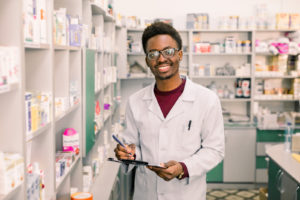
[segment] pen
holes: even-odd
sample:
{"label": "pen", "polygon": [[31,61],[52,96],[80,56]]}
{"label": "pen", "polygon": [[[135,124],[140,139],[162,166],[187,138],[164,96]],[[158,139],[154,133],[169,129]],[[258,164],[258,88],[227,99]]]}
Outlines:
{"label": "pen", "polygon": [[[125,146],[116,136],[112,134],[113,139],[123,147],[124,147],[127,152],[128,152],[126,147]],[[133,155],[131,153],[128,154]]]}
{"label": "pen", "polygon": [[188,132],[190,130],[192,121],[190,120],[189,119],[188,128]]}

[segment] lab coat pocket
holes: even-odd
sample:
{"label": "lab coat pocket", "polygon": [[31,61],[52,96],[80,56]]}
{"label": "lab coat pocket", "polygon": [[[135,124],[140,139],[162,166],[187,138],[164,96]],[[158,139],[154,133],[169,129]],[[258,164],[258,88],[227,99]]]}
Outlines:
{"label": "lab coat pocket", "polygon": [[181,135],[181,149],[188,152],[192,151],[194,153],[193,151],[196,151],[200,147],[201,143],[201,132],[200,127],[195,124],[193,124],[191,120],[190,120],[186,122],[184,126],[184,129]]}

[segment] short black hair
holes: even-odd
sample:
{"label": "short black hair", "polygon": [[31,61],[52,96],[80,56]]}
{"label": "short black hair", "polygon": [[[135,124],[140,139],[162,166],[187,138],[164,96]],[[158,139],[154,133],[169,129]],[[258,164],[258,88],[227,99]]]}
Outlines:
{"label": "short black hair", "polygon": [[145,29],[142,36],[142,41],[144,52],[147,53],[146,50],[146,46],[149,39],[157,35],[166,34],[171,36],[176,42],[178,46],[178,49],[181,50],[182,48],[182,40],[177,30],[170,25],[163,22],[156,22],[152,24]]}

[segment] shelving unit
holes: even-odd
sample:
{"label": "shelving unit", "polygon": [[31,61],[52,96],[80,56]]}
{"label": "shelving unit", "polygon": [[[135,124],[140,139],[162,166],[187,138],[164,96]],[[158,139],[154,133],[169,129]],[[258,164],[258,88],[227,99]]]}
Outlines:
{"label": "shelving unit", "polygon": [[[116,37],[115,32],[120,32],[124,28],[115,26],[114,19],[104,9],[92,4],[87,0],[46,0],[46,43],[24,42],[23,12],[25,4],[14,0],[8,2],[0,1],[0,26],[1,30],[0,46],[17,47],[18,51],[18,82],[5,85],[0,87],[0,108],[1,112],[0,123],[0,151],[17,153],[23,156],[25,160],[24,173],[27,169],[27,164],[38,162],[41,170],[45,171],[45,191],[47,200],[64,199],[69,199],[71,187],[75,187],[82,191],[83,187],[83,165],[89,164],[96,154],[98,145],[103,144],[103,132],[111,133],[111,126],[115,116],[118,112],[115,102],[120,87],[119,83],[104,83],[104,68],[117,65],[119,51],[115,44]],[[97,89],[92,105],[92,113],[94,116],[94,101],[97,97],[101,102],[101,111],[103,111],[104,96],[110,97],[111,111],[95,139],[95,144],[90,153],[85,155],[85,125],[83,121],[86,110],[84,87],[82,92],[81,88],[85,86],[85,65],[87,49],[80,47],[53,44],[53,11],[60,8],[66,8],[66,12],[72,16],[77,16],[87,25],[93,21],[85,17],[93,13],[97,19],[103,18],[102,28],[106,35],[110,36],[112,49],[104,49],[97,51],[92,50],[97,58],[97,67],[101,75],[101,88]],[[50,94],[50,112],[49,121],[27,134],[25,120],[25,95],[27,91]],[[80,151],[72,165],[59,181],[56,181],[55,153],[62,150],[62,134],[65,129],[72,127],[79,133]],[[26,199],[26,187],[27,181],[25,175],[25,181],[7,194],[0,196],[0,200]],[[64,97],[68,102],[68,109],[58,113],[54,106],[56,97]],[[75,82],[78,87],[79,102],[72,105],[69,101],[71,94],[70,88]]]}

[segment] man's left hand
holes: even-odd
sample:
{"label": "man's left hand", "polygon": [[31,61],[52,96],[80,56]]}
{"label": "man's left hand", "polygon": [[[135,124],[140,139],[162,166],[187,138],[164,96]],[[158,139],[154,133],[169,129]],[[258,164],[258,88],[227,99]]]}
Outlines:
{"label": "man's left hand", "polygon": [[172,160],[162,164],[167,169],[161,168],[150,166],[146,167],[153,171],[160,177],[166,181],[169,181],[176,177],[183,172],[183,170],[182,166],[179,162]]}

